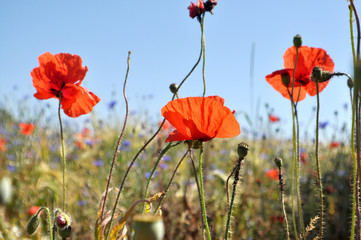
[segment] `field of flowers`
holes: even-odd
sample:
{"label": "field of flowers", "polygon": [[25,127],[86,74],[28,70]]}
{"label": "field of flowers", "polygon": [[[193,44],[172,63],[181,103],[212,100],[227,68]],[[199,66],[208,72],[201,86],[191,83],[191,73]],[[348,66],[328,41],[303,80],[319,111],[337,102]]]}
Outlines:
{"label": "field of flowers", "polygon": [[[170,85],[170,101],[158,112],[164,117],[162,121],[155,122],[140,113],[129,112],[126,90],[131,58],[129,53],[123,89],[125,115],[120,118],[113,108],[116,102],[109,103],[109,122],[100,121],[90,112],[101,99],[93,92],[80,85],[86,80],[87,67],[83,66],[81,57],[70,53],[44,53],[39,56],[39,66],[35,66],[31,73],[36,100],[43,101],[54,97],[58,102],[56,121],[47,119],[43,113],[49,109],[41,109],[37,112],[25,105],[19,106],[17,115],[3,103],[0,109],[0,239],[124,239],[147,240],[176,239],[361,239],[361,227],[359,181],[361,174],[360,103],[361,83],[360,36],[356,43],[352,41],[355,73],[334,72],[334,62],[324,49],[304,46],[300,35],[296,35],[284,55],[284,67],[265,76],[265,80],[290,103],[293,126],[290,138],[284,138],[279,116],[275,116],[269,104],[265,106],[264,122],[246,117],[253,125],[248,129],[241,129],[234,111],[225,106],[223,96],[207,96],[204,70],[205,60],[204,15],[210,13],[217,4],[216,0],[198,1],[189,6],[189,16],[200,24],[201,36],[200,54],[196,63],[182,81]],[[322,91],[333,77],[343,78],[350,90],[351,102],[342,109],[335,109],[335,116],[352,111],[352,118],[335,132],[330,122],[319,122],[319,104],[314,110],[315,131],[301,137],[302,128],[298,121],[298,103],[307,97],[319,98]],[[181,96],[181,87],[194,70],[203,65],[203,92],[198,96]],[[75,118],[89,113],[89,119],[76,126],[68,123],[67,118]],[[361,36],[356,9],[350,0],[350,16],[356,17],[357,35]],[[320,134],[333,136],[321,140]],[[37,117],[27,118],[23,117],[32,114]]]}

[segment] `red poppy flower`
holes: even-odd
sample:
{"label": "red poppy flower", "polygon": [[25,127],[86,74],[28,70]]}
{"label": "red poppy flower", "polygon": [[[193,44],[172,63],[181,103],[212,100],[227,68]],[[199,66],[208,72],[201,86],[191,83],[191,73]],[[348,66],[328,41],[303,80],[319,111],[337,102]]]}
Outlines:
{"label": "red poppy flower", "polygon": [[276,116],[271,114],[270,114],[269,117],[269,121],[272,122],[277,122],[281,120]]}
{"label": "red poppy flower", "polygon": [[32,216],[36,214],[40,209],[40,207],[38,206],[33,206],[29,208],[28,211],[28,216]]}
{"label": "red poppy flower", "polygon": [[191,97],[178,99],[171,101],[164,106],[161,110],[162,115],[170,122],[170,124],[177,129],[171,133],[166,140],[166,142],[189,140],[199,140],[208,141],[214,138],[229,138],[238,136],[240,133],[240,126],[230,109],[224,106],[224,99],[218,96],[211,96],[207,97]]}
{"label": "red poppy flower", "polygon": [[0,152],[5,152],[7,148],[6,149],[6,144],[7,142],[5,138],[0,137]]}
{"label": "red poppy flower", "polygon": [[[293,94],[294,96],[293,98],[294,102],[303,100],[306,96],[306,92],[311,96],[317,95],[316,87],[316,83],[311,80],[311,77],[313,68],[317,66],[326,71],[333,72],[334,68],[334,64],[332,60],[325,50],[318,48],[309,47],[305,46],[301,46],[299,49],[297,64],[296,68]],[[294,46],[287,49],[283,57],[284,59],[284,65],[285,69],[276,71],[266,76],[267,82],[272,85],[273,88],[282,94],[282,96],[286,98],[291,100],[290,95],[292,92],[292,81],[293,71],[296,54],[296,49]],[[282,75],[287,75],[287,73],[291,80],[287,87],[282,81]],[[319,92],[321,92],[327,85],[329,81],[324,81],[326,82],[319,83]]]}
{"label": "red poppy flower", "polygon": [[266,172],[266,176],[267,176],[273,180],[279,180],[279,170],[277,169],[271,169]]}
{"label": "red poppy flower", "polygon": [[34,125],[30,123],[26,123],[20,122],[19,125],[20,129],[20,133],[23,135],[31,135],[35,127]]}
{"label": "red poppy flower", "polygon": [[52,98],[59,98],[61,93],[61,105],[64,113],[71,117],[77,117],[83,114],[89,113],[92,109],[100,100],[97,96],[85,88],[80,86],[88,70],[86,66],[82,67],[82,60],[79,56],[66,53],[61,53],[53,55],[47,52],[38,57],[40,66],[32,70],[31,75],[33,79],[33,84],[37,91],[34,95],[36,98],[42,100]]}
{"label": "red poppy flower", "polygon": [[336,148],[342,145],[341,144],[340,142],[333,141],[330,143],[330,147],[331,149]]}
{"label": "red poppy flower", "polygon": [[204,6],[203,1],[199,0],[197,1],[197,5],[192,2],[191,1],[191,5],[187,8],[189,9],[189,14],[191,18],[194,18],[198,16],[202,16],[200,15],[205,12],[205,10]]}

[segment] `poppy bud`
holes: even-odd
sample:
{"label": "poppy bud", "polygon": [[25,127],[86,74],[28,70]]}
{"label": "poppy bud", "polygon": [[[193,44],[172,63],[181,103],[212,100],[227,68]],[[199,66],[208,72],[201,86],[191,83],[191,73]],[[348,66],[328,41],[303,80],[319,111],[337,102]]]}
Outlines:
{"label": "poppy bud", "polygon": [[347,82],[348,87],[351,89],[355,86],[354,85],[353,80],[349,78]]}
{"label": "poppy bud", "polygon": [[69,237],[70,237],[71,233],[71,226],[68,226],[62,229],[59,229],[59,236],[63,238],[61,239],[65,239]]}
{"label": "poppy bud", "polygon": [[169,87],[170,91],[174,94],[176,94],[178,90],[178,85],[174,83],[172,83]]}
{"label": "poppy bud", "polygon": [[277,156],[274,160],[275,163],[278,168],[281,168],[283,163],[282,158],[278,157]]}
{"label": "poppy bud", "polygon": [[242,142],[238,144],[238,146],[237,150],[239,158],[243,158],[248,154],[249,146],[247,143],[243,142]]}
{"label": "poppy bud", "polygon": [[294,37],[293,41],[294,45],[296,48],[300,48],[302,45],[302,37],[298,34]]}
{"label": "poppy bud", "polygon": [[71,218],[66,214],[64,213],[59,214],[56,218],[56,224],[58,228],[59,229],[63,229],[70,226],[71,222]]}
{"label": "poppy bud", "polygon": [[0,181],[0,205],[4,204],[4,205],[10,200],[12,193],[12,186],[10,178],[6,177],[3,177]]}
{"label": "poppy bud", "polygon": [[165,230],[164,229],[164,224],[161,216],[157,215],[136,215],[133,217],[134,227],[134,240],[141,240],[145,239],[152,240],[162,240],[164,237]]}
{"label": "poppy bud", "polygon": [[29,235],[33,235],[37,230],[39,226],[40,222],[39,214],[35,214],[37,215],[32,216],[29,221],[27,225],[27,229],[26,230]]}
{"label": "poppy bud", "polygon": [[320,78],[321,80],[322,74],[322,69],[319,67],[317,66],[313,68],[312,73],[312,80],[316,82],[319,82]]}
{"label": "poppy bud", "polygon": [[281,74],[282,83],[287,87],[289,86],[290,82],[290,76],[288,72],[285,72]]}
{"label": "poppy bud", "polygon": [[213,14],[212,12],[213,8],[217,5],[217,0],[207,0],[204,4],[205,11],[208,11]]}

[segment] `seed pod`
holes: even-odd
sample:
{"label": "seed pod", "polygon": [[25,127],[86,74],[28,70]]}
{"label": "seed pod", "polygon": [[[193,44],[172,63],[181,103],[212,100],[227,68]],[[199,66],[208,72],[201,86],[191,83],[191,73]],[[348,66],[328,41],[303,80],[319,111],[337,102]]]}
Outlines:
{"label": "seed pod", "polygon": [[162,240],[164,237],[165,230],[164,229],[164,224],[161,216],[155,215],[135,215],[133,218],[135,235],[134,236],[134,240],[145,240],[143,239],[152,240]]}
{"label": "seed pod", "polygon": [[239,158],[244,158],[248,153],[249,147],[247,143],[243,142],[241,143],[239,143],[238,146],[237,150]]}
{"label": "seed pod", "polygon": [[63,238],[64,239],[70,237],[71,233],[71,226],[67,226],[67,227],[60,229],[58,229],[59,233],[59,236]]}

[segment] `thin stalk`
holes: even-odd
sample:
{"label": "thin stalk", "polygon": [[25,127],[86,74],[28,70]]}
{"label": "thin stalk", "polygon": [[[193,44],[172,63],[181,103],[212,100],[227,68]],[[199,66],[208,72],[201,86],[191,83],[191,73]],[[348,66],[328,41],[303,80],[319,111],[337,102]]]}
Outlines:
{"label": "thin stalk", "polygon": [[154,213],[155,215],[158,212],[163,201],[172,183],[176,173],[180,165],[184,159],[190,151],[192,147],[192,145],[189,145],[188,149],[181,159],[178,163],[174,171],[173,172],[172,176],[164,192],[165,194],[162,196]]}
{"label": "thin stalk", "polygon": [[203,143],[202,141],[200,145],[199,162],[199,175],[200,185],[201,197],[203,213],[203,217],[206,231],[207,236],[209,240],[211,240],[211,236],[208,224],[205,202],[204,197],[203,177],[202,167],[203,161]]}
{"label": "thin stalk", "polygon": [[355,47],[354,45],[354,41],[353,24],[353,18],[352,20],[353,13],[352,15],[353,11],[352,5],[349,5],[349,12],[350,10],[349,14],[350,28],[351,47],[352,48],[353,62],[354,67],[356,64]]}
{"label": "thin stalk", "polygon": [[61,115],[61,111],[60,113],[61,107],[61,103],[62,95],[60,91],[59,95],[59,99],[58,114],[59,121],[60,127],[60,134],[62,150],[62,156],[63,170],[62,174],[63,184],[63,210],[65,213],[66,209],[66,166],[65,149],[64,142],[63,129]]}
{"label": "thin stalk", "polygon": [[319,88],[318,81],[316,81],[317,102],[316,113],[316,139],[315,154],[317,171],[317,175],[319,187],[320,208],[320,229],[319,236],[318,240],[323,238],[324,224],[324,211],[323,192],[323,186],[321,176],[320,164],[319,159],[319,110],[320,106],[319,93]]}
{"label": "thin stalk", "polygon": [[360,43],[361,35],[360,30],[361,32],[360,27],[360,23],[359,19],[358,14],[354,5],[354,4],[353,0],[350,0],[350,3],[352,7],[352,9],[354,12],[356,21],[357,33],[357,59],[356,57],[357,61],[360,57]]}
{"label": "thin stalk", "polygon": [[201,26],[201,46],[203,53],[203,59],[202,74],[204,90],[203,91],[203,95],[201,96],[205,97],[206,91],[206,87],[205,70],[205,64],[206,60],[205,47],[204,28],[204,21],[205,15],[204,13],[200,24]]}
{"label": "thin stalk", "polygon": [[280,165],[279,170],[279,183],[281,195],[281,201],[282,209],[285,221],[286,228],[286,232],[287,240],[289,240],[290,239],[289,226],[287,215],[285,204],[284,190],[284,186],[282,174],[282,168]]}
{"label": "thin stalk", "polygon": [[[234,170],[232,173],[234,172],[234,179],[232,192],[231,201],[229,207],[229,208],[226,225],[225,234],[224,239],[227,240],[228,238],[229,232],[230,222],[233,206],[235,196],[236,192],[236,187],[239,180],[239,176],[241,167],[242,160],[245,158],[241,157],[243,158],[239,158]],[[228,196],[228,193],[227,194]]]}
{"label": "thin stalk", "polygon": [[113,170],[117,156],[119,146],[124,134],[127,122],[128,116],[128,102],[126,94],[126,86],[129,72],[130,66],[130,59],[131,51],[128,52],[127,65],[127,69],[125,79],[123,86],[123,94],[126,106],[126,110],[124,123],[116,145],[110,170],[107,183],[104,199],[101,213],[100,218],[103,219],[103,216],[109,188]]}
{"label": "thin stalk", "polygon": [[354,240],[355,230],[355,226],[356,206],[356,199],[357,191],[356,193],[357,185],[357,163],[355,149],[355,115],[356,99],[354,96],[352,103],[352,117],[351,136],[351,146],[353,162],[353,193],[352,210],[351,231],[350,240]]}
{"label": "thin stalk", "polygon": [[52,226],[51,221],[51,215],[49,209],[46,207],[40,207],[42,208],[38,211],[40,212],[41,210],[45,210],[48,218],[48,220],[49,234],[50,240],[53,240]]}
{"label": "thin stalk", "polygon": [[[161,159],[168,150],[173,147],[179,144],[181,142],[178,142],[174,145],[173,146],[171,141],[162,151],[159,155],[155,164],[154,165],[147,182],[146,188],[144,193],[144,197],[142,198],[146,199],[147,197],[149,187],[150,183],[155,171],[156,171],[157,166],[158,166]],[[143,215],[145,212],[145,202],[143,205]]]}
{"label": "thin stalk", "polygon": [[295,209],[294,199],[295,185],[295,178],[296,160],[295,151],[296,147],[295,134],[296,136],[295,129],[295,122],[293,106],[293,102],[291,100],[292,114],[293,126],[292,130],[293,138],[292,136],[293,148],[292,164],[291,189],[291,201],[292,215],[292,219],[294,235],[295,237],[298,236],[297,227],[296,228]]}

